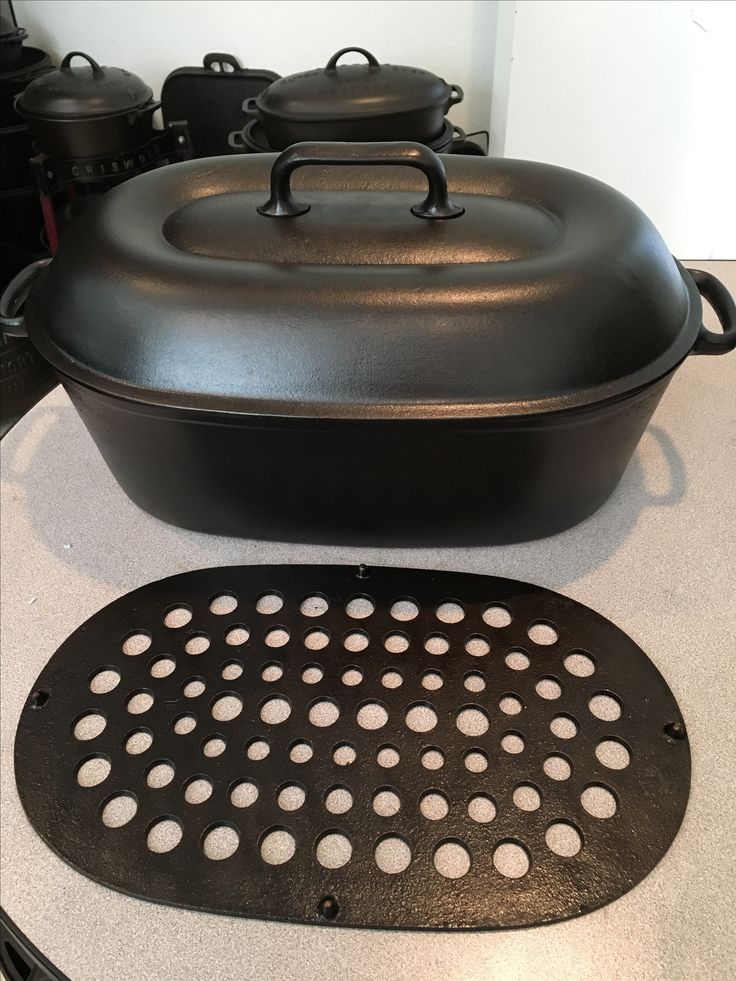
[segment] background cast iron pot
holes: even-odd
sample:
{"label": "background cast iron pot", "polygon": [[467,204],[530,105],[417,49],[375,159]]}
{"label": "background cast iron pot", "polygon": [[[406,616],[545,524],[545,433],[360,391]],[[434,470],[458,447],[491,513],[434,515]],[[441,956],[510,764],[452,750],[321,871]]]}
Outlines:
{"label": "background cast iron pot", "polygon": [[[451,155],[440,158],[424,145],[394,144],[298,144],[280,155],[250,154],[195,161],[145,174],[110,192],[72,228],[58,256],[38,276],[25,310],[29,337],[56,371],[117,480],[139,506],[171,523],[206,532],[285,540],[414,544],[513,542],[556,533],[592,513],[612,493],[674,372],[689,354],[722,354],[736,347],[736,308],[726,289],[711,274],[682,268],[641,210],[617,191],[579,173],[535,162]],[[34,267],[3,298],[5,325],[21,330],[15,312]],[[703,327],[701,293],[717,311],[723,334]]]}
{"label": "background cast iron pot", "polygon": [[[82,52],[72,51],[65,56],[59,69],[37,78],[27,86],[16,102],[17,111],[27,119],[38,150],[58,159],[71,159],[127,152],[143,144],[153,137],[152,115],[160,104],[153,101],[151,89],[137,76],[123,69],[112,67],[102,67],[92,58]],[[74,57],[84,58],[89,64],[83,67],[71,66]]]}
{"label": "background cast iron pot", "polygon": [[37,76],[52,71],[53,67],[48,54],[40,49],[27,46],[22,46],[20,59],[15,68],[11,70],[4,65],[0,65],[0,122],[0,126],[5,127],[17,125],[23,121],[16,112],[14,104],[19,93]]}
{"label": "background cast iron pot", "polygon": [[3,73],[15,70],[21,64],[23,42],[28,36],[26,30],[16,25],[8,18],[0,15],[0,61]]}
{"label": "background cast iron pot", "polygon": [[[302,140],[351,141],[370,141],[415,140],[427,144],[441,136],[448,109],[463,100],[463,89],[423,69],[379,63],[371,53],[360,47],[346,47],[335,53],[324,68],[286,76],[273,82],[256,97],[245,101],[243,109],[261,122],[268,144],[277,151]],[[348,52],[357,52],[366,57],[367,64],[338,65],[339,59]]]}
{"label": "background cast iron pot", "polygon": [[[262,126],[257,119],[253,119],[241,130],[237,130],[229,134],[228,139],[229,145],[234,149],[244,152],[250,152],[267,153],[274,152],[274,148],[269,145],[265,137]],[[462,129],[446,120],[440,136],[426,145],[436,153],[455,152],[455,145],[466,144],[466,135]],[[479,149],[482,156],[484,153]]]}

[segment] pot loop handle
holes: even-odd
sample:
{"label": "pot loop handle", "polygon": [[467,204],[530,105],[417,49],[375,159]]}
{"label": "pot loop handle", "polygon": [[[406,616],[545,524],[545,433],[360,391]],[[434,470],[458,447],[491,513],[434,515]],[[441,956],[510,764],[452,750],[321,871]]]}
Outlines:
{"label": "pot loop handle", "polygon": [[27,337],[23,315],[18,317],[18,312],[23,306],[36,278],[52,261],[51,257],[47,257],[35,261],[17,273],[7,285],[0,298],[0,328],[4,334],[13,337]]}
{"label": "pot loop handle", "polygon": [[225,65],[229,65],[232,73],[242,72],[243,68],[238,59],[233,55],[226,53],[212,52],[205,55],[203,59],[203,67],[214,72],[226,73]]}
{"label": "pot loop handle", "polygon": [[375,56],[364,48],[360,47],[351,46],[340,49],[332,56],[325,67],[324,71],[336,71],[337,63],[342,56],[347,53],[354,52],[364,55],[370,67],[378,67],[379,63]]}
{"label": "pot loop handle", "polygon": [[85,59],[92,68],[93,76],[99,76],[104,74],[104,70],[92,57],[85,53],[80,51],[71,51],[62,60],[60,67],[61,71],[71,71],[71,60],[75,57],[80,57]]}
{"label": "pot loop handle", "polygon": [[311,208],[308,203],[296,201],[292,196],[290,183],[293,172],[298,168],[309,165],[372,166],[409,166],[421,170],[428,179],[428,194],[424,201],[410,209],[416,217],[435,220],[459,217],[465,209],[454,204],[448,197],[447,178],[444,166],[438,155],[424,145],[412,142],[350,143],[345,142],[319,143],[304,142],[291,145],[276,158],[271,171],[269,200],[257,209],[261,215],[278,218],[293,217],[304,214]]}
{"label": "pot loop handle", "polygon": [[736,348],[736,305],[727,288],[711,273],[696,269],[687,269],[702,297],[711,305],[723,329],[722,333],[711,331],[702,324],[692,350],[692,354],[713,355],[724,354]]}

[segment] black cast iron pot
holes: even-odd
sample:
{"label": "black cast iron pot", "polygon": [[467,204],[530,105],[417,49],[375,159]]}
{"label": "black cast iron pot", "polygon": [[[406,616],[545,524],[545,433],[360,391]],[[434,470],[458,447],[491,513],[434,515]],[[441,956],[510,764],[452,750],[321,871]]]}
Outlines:
{"label": "black cast iron pot", "polygon": [[[253,119],[245,125],[242,130],[233,131],[228,136],[228,143],[234,149],[244,152],[273,153],[275,149],[268,144],[262,127],[258,119]],[[434,140],[426,144],[436,153],[455,152],[455,146],[466,143],[465,131],[445,120],[441,135]]]}
{"label": "black cast iron pot", "polygon": [[[722,354],[736,346],[736,307],[724,287],[709,274],[680,267],[644,214],[619,192],[582,174],[532,161],[437,155],[419,144],[299,144],[279,155],[253,154],[188,162],[139,176],[110,192],[71,229],[56,259],[41,270],[26,307],[27,335],[55,369],[118,482],[142,508],[173,524],[211,533],[286,540],[410,544],[513,542],[553,534],[585,518],[611,495],[673,373],[690,354]],[[12,314],[25,285],[17,279],[3,299],[6,327],[22,329]],[[702,326],[701,293],[714,306],[725,332],[717,335]]]}
{"label": "black cast iron pot", "polygon": [[[441,137],[448,109],[463,100],[463,89],[423,69],[380,63],[371,53],[360,47],[346,47],[335,53],[324,68],[282,77],[273,82],[256,97],[245,101],[243,109],[262,123],[266,140],[273,149],[279,150],[302,140],[333,141],[415,140],[427,144]],[[348,52],[357,52],[366,58],[367,64],[338,65],[340,58]]]}
{"label": "black cast iron pot", "polygon": [[0,70],[5,73],[17,69],[21,62],[23,42],[28,36],[26,30],[17,26],[8,18],[0,15]]}
{"label": "black cast iron pot", "polygon": [[[72,51],[65,56],[59,70],[43,75],[30,83],[16,101],[16,109],[28,122],[38,150],[58,159],[75,159],[127,152],[149,141],[153,135],[153,114],[160,104],[153,101],[151,89],[137,76],[123,69],[101,66],[92,58],[82,52]],[[75,68],[71,63],[74,57],[84,58],[89,65]]]}
{"label": "black cast iron pot", "polygon": [[23,121],[16,111],[14,104],[19,94],[35,77],[54,70],[49,57],[43,50],[23,45],[21,49],[20,59],[12,71],[3,64],[0,73],[0,126],[7,127],[19,125]]}

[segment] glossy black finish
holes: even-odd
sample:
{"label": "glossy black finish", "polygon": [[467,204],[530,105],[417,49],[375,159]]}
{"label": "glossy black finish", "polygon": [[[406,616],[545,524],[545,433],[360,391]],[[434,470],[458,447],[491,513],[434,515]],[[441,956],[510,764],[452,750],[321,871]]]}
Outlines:
{"label": "glossy black finish", "polygon": [[[246,112],[255,116],[262,124],[269,144],[275,149],[282,149],[301,141],[328,141],[371,142],[381,140],[407,140],[426,143],[439,138],[448,109],[463,99],[462,89],[423,69],[379,63],[371,53],[362,48],[346,47],[334,54],[324,68],[282,77],[253,99],[247,100],[243,107]],[[338,64],[341,57],[348,52],[356,52],[365,57],[368,64]]]}
{"label": "glossy black finish", "polygon": [[[28,336],[58,372],[114,474],[134,501],[163,519],[197,530],[285,540],[403,543],[512,542],[555,533],[591,514],[615,488],[673,371],[697,345],[707,342],[697,284],[669,253],[653,226],[631,202],[603,184],[561,168],[521,161],[433,155],[427,147],[397,150],[389,144],[371,151],[375,162],[423,160],[441,202],[443,164],[451,201],[466,211],[449,221],[418,221],[410,212],[427,186],[412,166],[340,166],[365,152],[365,145],[294,149],[277,160],[265,154],[187,163],[136,178],[112,192],[71,230],[58,257],[40,277],[27,305]],[[309,212],[274,219],[259,214],[273,176],[278,209],[294,165],[318,159],[331,166],[303,166],[291,179],[296,200],[310,204]],[[721,294],[709,289],[726,324],[729,316]],[[734,346],[736,335],[729,327],[718,350]]]}
{"label": "glossy black finish", "polygon": [[242,106],[244,101],[255,96],[280,76],[274,72],[263,69],[243,68],[234,56],[226,53],[208,53],[203,60],[203,66],[177,68],[166,77],[161,92],[161,104],[164,122],[187,120],[195,157],[205,157],[232,153],[237,149],[228,141],[229,134],[242,126],[243,115]]}
{"label": "glossy black finish", "polygon": [[[74,51],[66,55],[59,69],[41,76],[29,84],[17,101],[16,109],[28,122],[39,151],[60,159],[90,157],[122,152],[139,146],[151,139],[153,127],[152,117],[159,104],[153,101],[151,89],[137,76],[123,69],[99,65],[90,55]],[[85,58],[89,64],[83,67],[72,65],[73,57]]]}
{"label": "glossy black finish", "polygon": [[407,166],[420,170],[428,180],[428,193],[424,201],[411,207],[410,212],[417,217],[432,220],[444,220],[459,217],[464,213],[464,208],[453,204],[448,197],[446,172],[439,157],[421,144],[397,142],[393,143],[340,143],[336,144],[298,143],[281,153],[272,166],[270,196],[266,203],[258,207],[259,214],[269,217],[288,218],[305,214],[311,208],[308,203],[295,201],[291,193],[291,180],[293,172],[304,166]]}
{"label": "glossy black finish", "polygon": [[[302,167],[294,179],[294,194],[311,205],[309,212],[284,222],[267,220],[257,211],[267,197],[275,157],[264,154],[185,163],[140,176],[113,190],[77,227],[30,297],[31,337],[58,368],[83,383],[140,402],[271,417],[382,419],[433,419],[526,416],[607,401],[665,377],[692,349],[701,326],[701,304],[695,282],[672,257],[654,227],[630,201],[605,185],[570,171],[532,162],[444,156],[450,199],[466,211],[452,221],[417,221],[409,212],[426,188],[426,178],[409,166]],[[323,154],[339,156],[344,148],[325,145]]]}
{"label": "glossy black finish", "polygon": [[[654,869],[678,832],[690,791],[690,751],[682,715],[664,679],[636,643],[599,614],[559,594],[517,581],[455,573],[342,566],[257,566],[199,570],[143,586],[96,613],[65,642],[40,675],[21,715],[14,749],[17,789],[29,820],[48,845],[77,870],[103,884],[144,899],[215,912],[318,924],[388,928],[491,929],[554,922],[591,911],[623,895]],[[494,864],[495,849],[508,840],[521,844],[532,862],[525,876],[508,879]],[[434,865],[437,849],[448,840],[463,844],[471,866],[459,879],[445,878]],[[404,871],[382,872],[373,850],[389,836],[399,836],[411,849]],[[547,845],[546,831],[559,821],[574,825],[583,839],[580,852],[563,858]],[[235,853],[218,861],[206,857],[203,843],[210,828],[224,824],[240,836]],[[269,830],[279,828],[292,834],[296,852],[279,866],[265,862],[260,849]],[[329,831],[347,836],[353,848],[344,865],[331,869],[320,863],[319,843]],[[179,822],[182,840],[166,853],[147,848],[147,833],[163,817]],[[120,793],[137,801],[137,812],[123,827],[109,828],[101,820],[105,803]],[[78,785],[78,767],[92,756],[108,760],[111,773],[95,787]],[[604,788],[617,801],[614,815],[596,818],[585,807],[589,787]],[[91,740],[74,738],[74,723],[87,712],[102,714],[106,728]],[[611,769],[596,754],[602,740],[630,758],[627,767]],[[259,797],[249,806],[235,806],[230,793],[243,780],[254,781]],[[536,787],[542,806],[525,811],[514,800],[521,783]],[[175,768],[171,782],[153,789],[146,780],[157,761]],[[191,804],[184,796],[194,778],[211,783],[209,799]],[[104,694],[89,689],[102,669],[119,674],[119,684]],[[301,787],[305,800],[295,810],[278,804],[285,785]],[[327,794],[336,786],[351,792],[350,808],[328,810]],[[397,795],[399,811],[383,815],[374,797],[383,790]],[[288,719],[270,723],[266,706],[273,698],[287,702]],[[175,606],[191,611],[189,624],[170,628],[163,620]],[[151,734],[152,744],[141,752],[126,750],[127,738],[135,732]],[[561,780],[547,774],[550,755],[567,761],[571,772]],[[134,715],[125,706],[140,691],[153,696],[150,708]],[[426,817],[427,792],[445,800],[446,816]],[[123,653],[123,645],[133,633],[151,640],[143,653]],[[491,821],[475,820],[471,800],[485,794]],[[338,719],[314,718],[314,704],[328,699]],[[542,677],[556,681],[559,697],[543,698],[537,686]],[[239,714],[225,721],[216,703],[225,694]],[[305,763],[293,759],[294,743],[308,743],[313,755]],[[282,598],[282,609],[262,614],[264,593]],[[421,765],[430,747],[444,759],[439,769]],[[193,731],[177,733],[173,724],[187,714],[196,722]],[[488,605],[507,615],[505,627],[489,624]],[[591,700],[601,692],[611,698],[605,718]],[[550,634],[537,644],[532,625],[543,623]],[[407,644],[402,654],[391,650],[397,633]],[[161,678],[162,657],[174,663],[172,672]],[[244,633],[229,644],[225,638],[236,626]],[[554,730],[563,715],[569,739]],[[255,759],[255,739],[269,752]],[[219,738],[218,755],[206,744]],[[192,642],[208,649],[191,654]],[[459,713],[474,708],[473,721]],[[350,603],[360,596],[362,612]]]}

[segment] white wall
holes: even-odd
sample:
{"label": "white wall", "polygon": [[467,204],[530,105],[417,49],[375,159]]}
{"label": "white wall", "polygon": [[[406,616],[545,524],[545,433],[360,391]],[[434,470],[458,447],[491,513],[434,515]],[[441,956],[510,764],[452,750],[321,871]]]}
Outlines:
{"label": "white wall", "polygon": [[[495,87],[505,86],[508,93],[504,119],[495,121],[492,149],[508,156],[537,159],[581,170],[614,185],[638,203],[655,222],[674,253],[685,258],[736,258],[736,3],[671,0],[611,2],[561,2],[557,0],[501,0]],[[500,29],[511,8],[513,30]]]}
{"label": "white wall", "polygon": [[165,75],[176,66],[199,65],[205,52],[222,51],[235,54],[244,66],[269,68],[283,75],[323,65],[337,49],[353,43],[371,50],[380,61],[424,67],[463,87],[467,99],[451,111],[451,120],[470,130],[488,128],[493,67],[496,0],[320,0],[106,0],[13,0],[17,19],[30,33],[30,41],[60,57],[73,48],[83,50],[102,63],[124,67],[140,75],[158,93]]}
{"label": "white wall", "polygon": [[32,41],[58,56],[79,47],[103,62],[126,67],[140,74],[156,91],[170,68],[199,62],[208,50],[226,50],[238,56],[244,65],[273,69],[282,74],[319,66],[339,47],[354,43],[372,49],[380,60],[423,66],[464,87],[467,99],[452,111],[453,120],[471,131],[490,127],[492,153],[553,162],[589,173],[619,188],[648,212],[675,254],[685,258],[736,258],[736,2],[729,0],[427,0],[104,0],[14,0],[17,18],[30,32]]}

